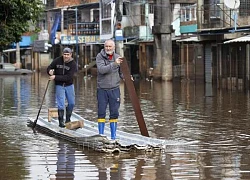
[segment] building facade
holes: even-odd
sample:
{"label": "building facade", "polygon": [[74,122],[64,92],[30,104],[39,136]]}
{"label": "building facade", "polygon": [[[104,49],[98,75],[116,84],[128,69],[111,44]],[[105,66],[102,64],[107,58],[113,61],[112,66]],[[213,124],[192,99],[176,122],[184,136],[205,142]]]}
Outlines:
{"label": "building facade", "polygon": [[[197,0],[197,4],[192,7],[196,7],[196,20],[192,22],[192,27],[197,26],[197,31],[194,27],[192,33],[197,35],[195,39],[184,39],[180,40],[183,46],[187,47],[181,51],[189,59],[185,65],[186,73],[186,78],[190,78],[187,75],[193,74],[192,79],[196,80],[198,76],[197,71],[202,75],[203,73],[204,82],[220,88],[225,88],[235,90],[249,90],[249,35],[248,37],[249,29],[249,14],[248,10],[250,6],[250,1],[236,1],[212,0]],[[194,46],[193,53],[189,54],[190,51],[184,50],[190,48],[190,46]],[[187,29],[186,27],[182,28],[185,24],[181,23],[181,29]]]}
{"label": "building facade", "polygon": [[[115,38],[116,34],[116,30],[118,30],[117,23],[121,24],[120,28],[122,31],[122,45],[120,49],[129,62],[132,74],[144,78],[148,77],[149,69],[154,68],[155,64],[154,51],[154,37],[152,33],[152,28],[154,25],[154,14],[155,0],[119,0],[115,1],[109,0],[74,0],[70,1],[58,0],[46,0],[45,5],[46,9],[44,18],[41,20],[39,25],[42,30],[49,33],[48,43],[53,44],[52,52],[34,54],[35,63],[37,58],[42,57],[39,61],[44,61],[48,55],[52,59],[60,54],[60,50],[65,46],[69,46],[73,48],[75,53],[75,58],[77,62],[79,70],[85,71],[94,66],[95,56],[103,46],[103,43],[106,39]],[[194,4],[195,0],[190,1],[184,0],[171,0],[171,7],[173,23],[172,24],[175,30],[173,34],[173,61],[176,69],[181,69],[178,67],[181,58],[180,47],[176,40],[183,36],[180,24],[181,17],[180,12],[181,7]]]}

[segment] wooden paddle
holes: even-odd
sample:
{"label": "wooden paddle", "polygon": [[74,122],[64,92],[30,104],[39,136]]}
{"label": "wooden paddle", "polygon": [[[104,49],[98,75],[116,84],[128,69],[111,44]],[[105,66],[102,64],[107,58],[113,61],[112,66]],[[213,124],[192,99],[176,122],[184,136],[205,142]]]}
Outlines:
{"label": "wooden paddle", "polygon": [[134,109],[137,121],[142,135],[145,136],[149,137],[148,131],[144,120],[140,105],[138,97],[136,93],[134,85],[132,80],[131,79],[131,75],[128,64],[126,58],[122,58],[123,60],[123,61],[120,66],[121,68],[121,70],[124,76],[125,82],[125,84],[127,88],[130,99],[132,103],[133,109]]}
{"label": "wooden paddle", "polygon": [[49,84],[50,80],[48,80],[46,87],[45,92],[43,96],[42,102],[39,109],[36,119],[34,122],[32,127],[33,131],[34,132],[36,131],[34,130],[38,120],[38,118],[40,114],[41,109],[44,101],[45,97]]}

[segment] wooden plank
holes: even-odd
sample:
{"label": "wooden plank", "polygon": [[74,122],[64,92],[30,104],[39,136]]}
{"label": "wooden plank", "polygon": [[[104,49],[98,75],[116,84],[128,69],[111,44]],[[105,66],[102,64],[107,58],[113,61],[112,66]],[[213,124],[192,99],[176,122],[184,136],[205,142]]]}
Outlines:
{"label": "wooden plank", "polygon": [[42,102],[39,109],[37,116],[33,124],[32,128],[34,133],[35,133],[35,128],[40,114],[42,107],[42,106],[44,102],[45,97],[47,92],[50,81],[51,80],[48,80],[45,91],[43,97]]}
{"label": "wooden plank", "polygon": [[85,68],[83,68],[83,72],[86,72],[87,69],[87,71],[92,68],[96,65],[96,61],[92,61],[91,63],[87,64]]}
{"label": "wooden plank", "polygon": [[126,58],[124,58],[122,63],[121,64],[121,70],[124,76],[125,82],[125,84],[127,88],[130,99],[132,103],[133,109],[134,109],[136,118],[142,135],[145,136],[149,137],[148,131],[145,123],[143,115],[141,109],[138,97],[136,93],[133,81],[131,79],[131,75],[128,64]]}

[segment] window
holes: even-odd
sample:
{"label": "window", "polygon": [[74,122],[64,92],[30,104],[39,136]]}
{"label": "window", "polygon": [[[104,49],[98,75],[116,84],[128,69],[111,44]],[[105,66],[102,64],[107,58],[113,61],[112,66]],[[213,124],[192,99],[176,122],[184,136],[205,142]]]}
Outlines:
{"label": "window", "polygon": [[101,28],[101,35],[107,35],[112,34],[112,21],[111,23],[112,17],[111,18],[112,7],[113,5],[111,1],[109,0],[103,0],[99,1],[101,2],[101,19],[100,21],[102,30]]}
{"label": "window", "polygon": [[143,3],[140,7],[141,16],[142,14],[144,17],[145,13],[145,5]]}
{"label": "window", "polygon": [[110,1],[107,1],[103,0],[102,3],[102,17],[103,19],[107,18],[111,18],[111,3],[108,2]]}
{"label": "window", "polygon": [[108,34],[112,33],[111,28],[111,20],[103,20],[102,23],[102,32],[103,36],[104,34]]}
{"label": "window", "polygon": [[149,3],[149,12],[147,13],[152,14],[154,13],[154,4],[153,3]]}
{"label": "window", "polygon": [[193,6],[182,6],[180,10],[180,16],[181,22],[189,21],[193,21],[196,20],[196,5],[191,5]]}
{"label": "window", "polygon": [[250,14],[250,10],[249,12],[250,6],[250,0],[240,0],[239,15],[242,16],[249,16]]}
{"label": "window", "polygon": [[126,16],[130,15],[130,7],[129,4],[130,6],[129,2],[123,2],[123,15]]}

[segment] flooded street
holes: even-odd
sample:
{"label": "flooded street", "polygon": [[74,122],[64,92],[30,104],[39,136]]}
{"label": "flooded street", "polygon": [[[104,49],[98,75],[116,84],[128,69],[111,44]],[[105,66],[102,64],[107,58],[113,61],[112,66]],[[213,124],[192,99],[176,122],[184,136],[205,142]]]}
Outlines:
{"label": "flooded street", "polygon": [[[79,147],[66,141],[40,133],[34,134],[31,128],[27,126],[28,117],[36,118],[45,90],[48,79],[46,74],[37,73],[30,76],[0,76],[0,164],[0,180],[77,179],[137,179],[148,179],[152,180],[173,179],[193,180],[202,179],[231,179],[250,179],[250,125],[249,121],[250,113],[250,107],[249,94],[244,92],[230,91],[214,89],[207,85],[193,82],[152,82],[143,80],[134,82],[150,137],[165,139],[168,143],[165,150],[160,153],[140,153],[108,154],[96,152],[90,149]],[[85,78],[82,74],[75,79],[76,105],[74,111],[90,121],[96,122],[97,115],[96,88],[96,79],[92,77]],[[122,102],[120,110],[120,116],[117,129],[132,133],[140,134],[140,132],[131,103],[124,84],[121,84]],[[47,116],[47,109],[56,106],[53,82],[51,83],[47,92],[40,116]]]}

